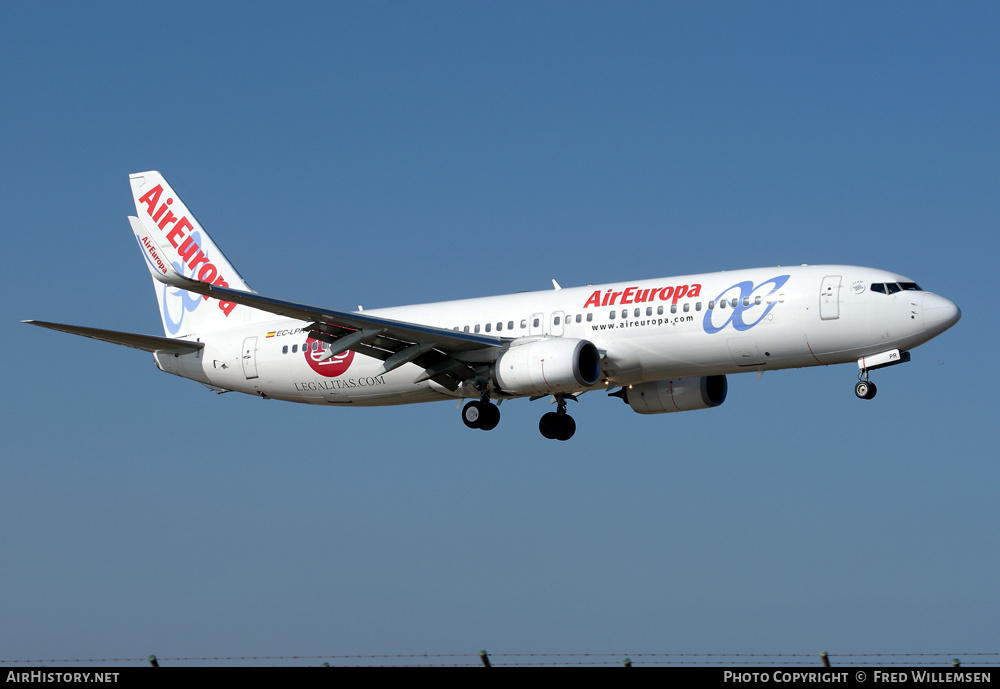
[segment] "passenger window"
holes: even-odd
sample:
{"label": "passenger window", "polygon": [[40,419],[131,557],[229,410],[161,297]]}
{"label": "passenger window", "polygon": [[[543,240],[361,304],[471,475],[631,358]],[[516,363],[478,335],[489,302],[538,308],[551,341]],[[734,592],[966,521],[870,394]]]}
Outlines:
{"label": "passenger window", "polygon": [[491,323],[487,323],[486,325],[485,323],[485,332],[491,332],[492,326],[492,324]]}
{"label": "passenger window", "polygon": [[641,308],[635,308],[634,313],[634,317],[638,318],[641,314]]}
{"label": "passenger window", "polygon": [[582,319],[581,314],[577,314],[575,317],[575,321],[576,323],[580,323]]}
{"label": "passenger window", "polygon": [[628,310],[626,309],[622,309],[621,315],[622,319],[626,319],[628,315]]}
{"label": "passenger window", "polygon": [[697,311],[701,311],[702,309],[702,304],[700,301],[695,304],[695,310]]}
{"label": "passenger window", "polygon": [[743,305],[744,307],[748,307],[750,304],[750,298],[748,297],[744,297],[743,300]]}
{"label": "passenger window", "polygon": [[479,333],[480,331],[480,325],[478,324],[477,323],[474,327],[474,331],[475,333]]}
{"label": "passenger window", "polygon": [[537,328],[540,324],[540,319],[536,318],[533,321],[533,327]]}
{"label": "passenger window", "polygon": [[683,311],[686,313],[690,311],[690,303],[684,303],[683,306]]}
{"label": "passenger window", "polygon": [[715,304],[714,300],[710,300],[708,303],[708,309],[710,310],[714,310]]}
{"label": "passenger window", "polygon": [[589,322],[592,321],[593,317],[593,313],[588,313],[587,316],[586,320]]}
{"label": "passenger window", "polygon": [[677,305],[675,304],[671,304],[670,311],[671,314],[676,314],[677,312]]}
{"label": "passenger window", "polygon": [[294,345],[292,345],[292,353],[297,353],[298,349],[298,345],[296,344]]}
{"label": "passenger window", "polygon": [[721,309],[725,309],[727,304],[726,300],[724,299],[723,299],[719,301],[718,306]]}
{"label": "passenger window", "polygon": [[513,330],[514,328],[514,320],[513,322],[512,320],[508,322],[507,329],[509,330]]}
{"label": "passenger window", "polygon": [[465,333],[469,333],[470,331],[470,326],[466,325],[465,325],[463,329]]}
{"label": "passenger window", "polygon": [[647,316],[651,316],[652,314],[652,307],[647,307],[646,310],[646,314]]}
{"label": "passenger window", "polygon": [[287,354],[288,352],[288,346],[286,345],[282,347],[282,352],[283,354]]}
{"label": "passenger window", "polygon": [[502,331],[503,327],[503,323],[502,322],[498,322],[496,325],[496,329],[498,332]]}
{"label": "passenger window", "polygon": [[526,319],[522,319],[521,323],[520,325],[521,329],[526,329],[527,325],[527,323]]}
{"label": "passenger window", "polygon": [[732,298],[731,301],[731,306],[734,308],[736,308],[738,304],[738,299],[736,298]]}
{"label": "passenger window", "polygon": [[664,311],[663,305],[659,305],[657,308],[657,315],[663,315]]}
{"label": "passenger window", "polygon": [[559,316],[554,316],[553,319],[553,325],[559,326],[557,325],[559,325],[561,321]]}
{"label": "passenger window", "polygon": [[762,301],[762,297],[758,295],[759,296],[756,296],[754,301],[755,305],[760,305]]}
{"label": "passenger window", "polygon": [[609,317],[612,320],[614,320],[616,316],[616,312],[615,311],[611,311]]}

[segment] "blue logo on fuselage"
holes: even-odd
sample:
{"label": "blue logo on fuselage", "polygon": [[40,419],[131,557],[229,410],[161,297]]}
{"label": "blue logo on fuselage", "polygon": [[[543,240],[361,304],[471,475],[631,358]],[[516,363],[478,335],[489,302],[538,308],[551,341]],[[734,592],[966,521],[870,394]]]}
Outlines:
{"label": "blue logo on fuselage", "polygon": [[[706,333],[713,334],[720,332],[731,324],[736,331],[746,331],[756,325],[767,316],[776,304],[776,300],[766,303],[768,297],[782,287],[791,275],[781,275],[756,285],[751,281],[743,281],[728,288],[719,294],[715,301],[714,307],[705,312],[703,327]],[[744,315],[748,313],[757,317],[750,320]],[[770,285],[770,290],[765,293],[763,289]],[[720,325],[716,325],[717,321],[722,321]],[[758,316],[755,311],[760,311]]]}

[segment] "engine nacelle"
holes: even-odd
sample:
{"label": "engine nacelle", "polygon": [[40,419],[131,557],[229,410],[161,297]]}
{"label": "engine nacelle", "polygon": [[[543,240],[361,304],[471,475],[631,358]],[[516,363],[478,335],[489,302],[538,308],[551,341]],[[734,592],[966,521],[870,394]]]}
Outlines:
{"label": "engine nacelle", "polygon": [[595,345],[589,341],[569,338],[553,337],[520,344],[515,341],[510,348],[497,359],[493,367],[494,379],[499,388],[508,393],[528,395],[542,395],[586,389],[596,384],[601,377],[601,366],[600,355]]}
{"label": "engine nacelle", "polygon": [[635,385],[630,388],[623,388],[621,396],[636,413],[647,414],[665,413],[710,408],[721,405],[726,399],[728,388],[726,375],[656,381]]}

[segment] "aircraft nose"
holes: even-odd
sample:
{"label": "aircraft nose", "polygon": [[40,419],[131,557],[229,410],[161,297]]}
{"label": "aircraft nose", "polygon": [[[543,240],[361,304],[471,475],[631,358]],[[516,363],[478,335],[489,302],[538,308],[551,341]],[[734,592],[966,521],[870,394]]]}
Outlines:
{"label": "aircraft nose", "polygon": [[949,300],[932,293],[925,293],[923,300],[923,314],[925,330],[934,335],[940,334],[957,323],[961,316],[961,312],[958,306]]}

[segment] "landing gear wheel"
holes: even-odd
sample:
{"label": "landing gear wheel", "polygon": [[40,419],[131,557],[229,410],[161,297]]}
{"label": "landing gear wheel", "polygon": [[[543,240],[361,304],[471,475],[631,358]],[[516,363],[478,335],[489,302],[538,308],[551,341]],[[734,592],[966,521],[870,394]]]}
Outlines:
{"label": "landing gear wheel", "polygon": [[482,403],[478,401],[473,401],[466,404],[462,412],[462,420],[467,427],[475,429],[480,428],[484,418],[484,412]]}
{"label": "landing gear wheel", "polygon": [[875,397],[876,393],[877,393],[877,389],[875,384],[871,382],[868,383],[869,388],[868,392],[865,398],[869,400]]}
{"label": "landing gear wheel", "polygon": [[568,440],[575,434],[576,426],[574,419],[570,416],[565,414],[560,416],[559,421],[558,430],[555,437],[557,440],[564,441]]}
{"label": "landing gear wheel", "polygon": [[488,431],[493,429],[499,424],[500,418],[500,411],[498,406],[488,403],[480,403],[482,406],[479,424],[480,430]]}
{"label": "landing gear wheel", "polygon": [[570,416],[564,413],[549,412],[542,416],[539,423],[539,429],[544,438],[564,441],[568,440],[575,434],[576,426],[574,419]]}
{"label": "landing gear wheel", "polygon": [[539,424],[540,433],[547,439],[556,439],[556,435],[559,424],[559,415],[554,412],[548,412],[541,417]]}
{"label": "landing gear wheel", "polygon": [[462,412],[462,420],[467,427],[487,431],[494,429],[498,424],[500,420],[500,411],[497,406],[480,400],[481,401],[472,401],[466,404]]}
{"label": "landing gear wheel", "polygon": [[868,400],[872,399],[876,395],[877,389],[874,383],[866,380],[859,380],[855,387],[855,393],[858,398]]}

